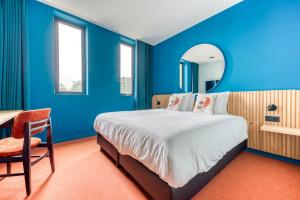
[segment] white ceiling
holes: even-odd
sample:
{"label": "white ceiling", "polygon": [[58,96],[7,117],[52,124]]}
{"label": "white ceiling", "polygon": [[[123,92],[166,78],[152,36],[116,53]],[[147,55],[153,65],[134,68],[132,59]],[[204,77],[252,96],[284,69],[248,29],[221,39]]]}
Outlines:
{"label": "white ceiling", "polygon": [[138,39],[153,45],[155,45],[212,16],[242,1],[243,0],[159,0],[38,0],[44,3],[70,13],[113,31],[134,39]]}
{"label": "white ceiling", "polygon": [[201,45],[197,45],[188,50],[181,58],[187,61],[196,63],[201,64],[210,62],[223,61],[224,61],[224,57],[222,52],[216,46],[208,44],[199,44]]}

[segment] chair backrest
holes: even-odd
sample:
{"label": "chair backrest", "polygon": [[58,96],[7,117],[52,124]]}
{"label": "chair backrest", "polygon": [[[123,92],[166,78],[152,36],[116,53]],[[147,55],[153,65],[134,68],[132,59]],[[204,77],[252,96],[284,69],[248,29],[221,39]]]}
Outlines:
{"label": "chair backrest", "polygon": [[[12,137],[17,138],[23,138],[25,133],[25,123],[28,122],[34,122],[44,120],[49,118],[50,116],[51,109],[49,108],[45,108],[47,109],[42,109],[34,110],[24,111],[20,113],[15,117],[12,132]],[[43,131],[45,129],[43,128],[39,129],[38,129],[31,132],[31,135],[34,135],[39,133]],[[48,122],[42,122],[34,125],[34,127],[38,127],[46,124]]]}

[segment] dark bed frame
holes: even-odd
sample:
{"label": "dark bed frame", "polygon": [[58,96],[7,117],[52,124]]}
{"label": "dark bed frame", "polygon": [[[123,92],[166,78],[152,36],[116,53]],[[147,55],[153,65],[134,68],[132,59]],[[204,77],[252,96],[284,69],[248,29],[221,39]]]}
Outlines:
{"label": "dark bed frame", "polygon": [[247,144],[247,139],[235,147],[230,151],[213,167],[207,172],[198,174],[193,178],[184,186],[179,188],[173,188],[160,178],[158,175],[151,171],[141,163],[129,156],[119,154],[118,150],[100,134],[98,132],[97,137],[97,142],[100,146],[101,151],[103,151],[111,157],[116,164],[116,166],[124,169],[154,200],[186,200],[190,199],[198,192],[214,177],[231,161],[241,152],[246,148]]}

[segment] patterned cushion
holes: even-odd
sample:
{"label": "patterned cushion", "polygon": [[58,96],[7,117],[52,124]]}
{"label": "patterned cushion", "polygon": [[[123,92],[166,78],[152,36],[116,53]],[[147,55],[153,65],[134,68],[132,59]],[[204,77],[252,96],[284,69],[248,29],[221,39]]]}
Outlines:
{"label": "patterned cushion", "polygon": [[195,100],[195,94],[191,93],[176,93],[172,95],[184,96],[182,97],[184,97],[181,105],[179,109],[179,111],[193,111]]}
{"label": "patterned cushion", "polygon": [[167,109],[172,110],[176,110],[177,112],[180,108],[184,98],[184,96],[180,95],[173,95],[171,96],[170,96],[168,105]]}
{"label": "patterned cushion", "polygon": [[[12,137],[8,137],[10,138],[1,139],[0,142],[0,157],[5,157],[14,156],[22,154],[23,150],[23,143],[24,139],[16,139]],[[39,138],[31,137],[31,147],[33,148],[37,146],[37,145],[41,143],[41,139]]]}
{"label": "patterned cushion", "polygon": [[213,114],[214,112],[214,105],[216,97],[216,95],[213,95],[199,94],[197,98],[193,112],[197,112],[209,114]]}

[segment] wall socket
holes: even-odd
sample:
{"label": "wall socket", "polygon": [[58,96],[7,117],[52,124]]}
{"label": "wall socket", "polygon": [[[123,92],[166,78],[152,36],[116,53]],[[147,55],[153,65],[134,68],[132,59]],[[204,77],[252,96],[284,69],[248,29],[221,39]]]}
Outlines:
{"label": "wall socket", "polygon": [[280,122],[280,117],[278,116],[265,116],[265,121],[274,122]]}

